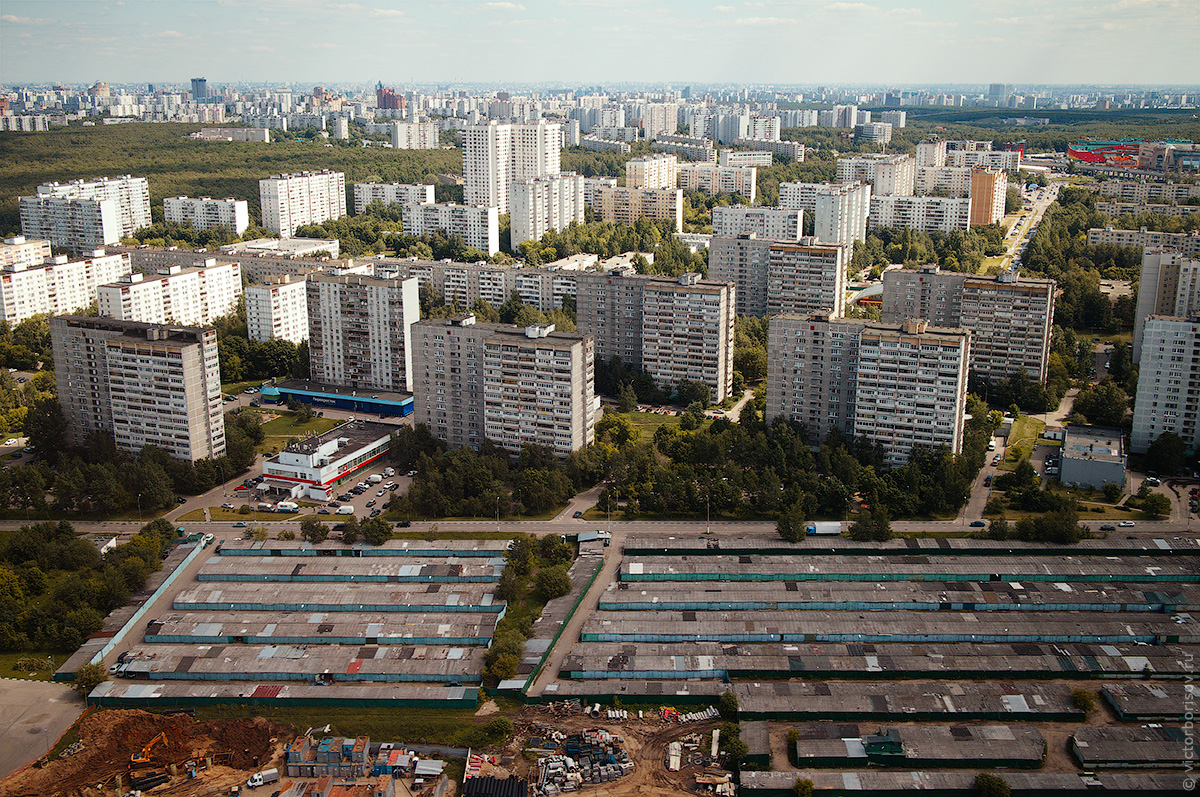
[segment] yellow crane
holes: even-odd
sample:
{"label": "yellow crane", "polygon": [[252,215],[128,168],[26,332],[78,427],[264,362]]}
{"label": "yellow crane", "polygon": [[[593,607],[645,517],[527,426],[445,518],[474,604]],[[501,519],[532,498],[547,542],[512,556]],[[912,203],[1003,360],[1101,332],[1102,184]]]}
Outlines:
{"label": "yellow crane", "polygon": [[161,732],[147,743],[139,753],[131,754],[130,763],[131,766],[150,763],[150,755],[152,750],[155,745],[161,742],[165,745],[169,744],[168,739],[165,732]]}

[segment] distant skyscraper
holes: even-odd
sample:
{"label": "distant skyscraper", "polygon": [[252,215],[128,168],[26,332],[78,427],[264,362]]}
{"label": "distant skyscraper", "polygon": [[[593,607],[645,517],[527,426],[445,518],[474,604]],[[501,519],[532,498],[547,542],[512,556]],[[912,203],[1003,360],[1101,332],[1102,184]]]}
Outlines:
{"label": "distant skyscraper", "polygon": [[191,78],[192,95],[193,101],[198,102],[205,101],[208,97],[207,82],[205,78]]}
{"label": "distant skyscraper", "polygon": [[1005,84],[989,84],[988,98],[989,102],[999,106],[1004,106],[1012,92],[1012,86]]}

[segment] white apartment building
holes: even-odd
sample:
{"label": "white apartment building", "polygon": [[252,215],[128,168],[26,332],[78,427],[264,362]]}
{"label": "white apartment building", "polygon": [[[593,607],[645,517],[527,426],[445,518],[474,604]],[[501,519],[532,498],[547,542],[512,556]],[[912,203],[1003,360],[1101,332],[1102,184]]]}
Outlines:
{"label": "white apartment building", "polygon": [[1101,196],[1115,197],[1128,202],[1147,203],[1156,202],[1184,202],[1191,198],[1200,197],[1200,183],[1177,183],[1169,182],[1161,183],[1113,179],[1099,184],[1096,189]]}
{"label": "white apartment building", "polygon": [[77,316],[59,316],[49,319],[58,397],[66,420],[66,439],[70,445],[82,445],[91,432],[111,434],[118,449],[136,454],[146,445],[155,445],[176,458],[191,461],[222,457],[226,450],[216,331],[209,329],[171,326]]}
{"label": "white apartment building", "polygon": [[594,349],[590,336],[556,331],[553,324],[538,324],[527,328],[478,322],[468,313],[446,319],[426,319],[413,325],[414,423],[425,424],[432,434],[452,447],[479,447],[486,438],[515,454],[527,443],[544,445],[562,457],[591,443],[599,407],[594,392]]}
{"label": "white apartment building", "polygon": [[942,139],[919,142],[916,148],[915,163],[916,167],[939,168],[946,166],[947,162],[948,142]]}
{"label": "white apartment building", "polygon": [[914,189],[916,164],[912,157],[905,155],[862,154],[839,158],[837,162],[837,182],[841,184],[864,182],[872,184],[872,196],[912,196]]}
{"label": "white apartment building", "polygon": [[718,165],[722,167],[767,167],[772,165],[773,155],[770,151],[743,151],[727,149],[721,149],[718,154]]}
{"label": "white apartment building", "polygon": [[97,286],[131,274],[131,257],[127,254],[106,255],[104,250],[96,250],[91,257],[72,260],[63,254],[35,264],[17,260],[0,268],[0,319],[14,326],[34,315],[60,315],[78,312],[88,307],[96,298]]}
{"label": "white apartment building", "polygon": [[969,196],[971,188],[971,175],[974,170],[970,167],[931,167],[917,166],[914,187],[915,194],[924,195],[939,191],[946,192],[956,197],[964,197]]}
{"label": "white apartment building", "polygon": [[418,279],[384,279],[360,275],[314,274],[306,279],[311,377],[313,381],[365,391],[412,392],[411,326],[420,318]]}
{"label": "white apartment building", "polygon": [[50,182],[38,186],[36,195],[39,199],[48,198],[111,201],[115,206],[119,237],[129,237],[136,231],[151,224],[151,214],[147,178],[125,175],[114,178],[103,177],[91,180],[77,180],[66,183]]}
{"label": "white apartment building", "polygon": [[1015,269],[993,276],[971,275],[959,272],[943,272],[936,266],[925,266],[918,270],[890,269],[884,273],[881,318],[887,324],[922,318],[937,327],[969,329],[973,335],[970,367],[978,376],[991,380],[1003,379],[1021,370],[1038,382],[1046,379],[1053,321],[1056,284],[1053,280],[1022,278]]}
{"label": "white apartment building", "polygon": [[232,142],[236,141],[270,143],[270,129],[248,128],[204,128],[196,134],[191,135],[199,140]]}
{"label": "white apartment building", "polygon": [[262,218],[264,227],[284,237],[291,237],[299,226],[320,223],[346,215],[346,201],[345,178],[343,172],[319,171],[276,175],[259,181]]}
{"label": "white apartment building", "polygon": [[431,204],[435,202],[435,190],[434,185],[393,183],[357,183],[353,185],[354,203],[354,211],[357,216],[364,213],[369,205],[377,200],[386,205]]}
{"label": "white apartment building", "polygon": [[562,307],[565,297],[575,298],[577,270],[556,266],[514,268],[501,265],[418,260],[411,258],[406,260],[388,259],[374,261],[376,276],[391,278],[417,278],[421,286],[431,289],[441,296],[446,305],[464,308],[473,306],[476,301],[482,300],[498,308],[515,293],[526,303],[544,312]]}
{"label": "white apartment building", "polygon": [[1143,227],[1139,230],[1116,229],[1109,226],[1104,228],[1093,228],[1088,230],[1087,242],[1089,246],[1108,244],[1125,247],[1139,247],[1144,249],[1158,247],[1174,250],[1184,257],[1191,258],[1200,257],[1200,233],[1195,231],[1188,233],[1171,233],[1149,230]]}
{"label": "white apartment building", "polygon": [[128,274],[118,281],[100,285],[96,291],[99,312],[102,317],[125,321],[192,326],[209,326],[217,319],[235,312],[242,293],[241,268],[237,262],[218,263],[214,258],[190,268],[175,266],[159,269],[154,277],[146,277],[140,273]]}
{"label": "white apartment building", "polygon": [[631,188],[672,189],[678,187],[679,165],[676,154],[663,153],[634,158],[626,162],[626,186]]}
{"label": "white apartment building", "polygon": [[22,269],[41,264],[51,258],[52,248],[49,240],[28,240],[23,236],[15,236],[4,240],[0,247],[0,268],[7,269],[14,266]]}
{"label": "white apartment building", "polygon": [[753,167],[740,167],[722,166],[706,163],[685,163],[680,166],[680,175],[681,187],[688,190],[699,190],[710,194],[727,193],[735,193],[747,198],[752,204],[756,197],[756,177],[757,169]]}
{"label": "white apartment building", "polygon": [[117,244],[122,236],[117,203],[111,200],[61,198],[60,197],[19,197],[19,203],[22,232],[26,238],[48,240],[52,245],[67,248],[75,252],[88,252],[109,244]]}
{"label": "white apartment building", "polygon": [[967,198],[958,198],[923,196],[872,196],[870,200],[870,211],[869,222],[871,228],[890,227],[907,228],[924,231],[938,230],[947,233],[957,230],[967,230],[970,226],[971,199]]}
{"label": "white apartment building", "polygon": [[780,183],[780,207],[805,210],[814,216],[814,236],[823,243],[851,246],[854,241],[865,240],[871,200],[871,186],[865,183],[835,185],[823,183]]}
{"label": "white apartment building", "polygon": [[260,342],[272,339],[284,339],[298,344],[308,339],[308,317],[306,281],[304,277],[289,275],[278,275],[266,277],[261,284],[248,285],[245,289],[248,338]]}
{"label": "white apartment building", "polygon": [[403,227],[405,234],[418,236],[431,234],[441,229],[449,235],[460,235],[468,246],[476,248],[490,256],[499,252],[499,209],[494,207],[459,205],[455,203],[436,203],[421,205],[413,204],[404,206]]}
{"label": "white apartment building", "polygon": [[813,441],[823,440],[834,428],[846,435],[861,436],[884,446],[888,465],[901,465],[908,461],[915,446],[934,447],[945,444],[952,452],[961,452],[971,334],[968,330],[932,327],[919,320],[898,325],[822,314],[783,314],[772,317],[769,328],[766,421],[782,417],[805,424]]}
{"label": "white apartment building", "polygon": [[884,145],[888,144],[892,139],[892,124],[883,122],[869,122],[856,125],[854,136],[856,140],[863,141],[867,141]]}
{"label": "white apartment building", "polygon": [[167,222],[189,225],[198,230],[209,230],[221,227],[229,229],[236,235],[241,235],[249,225],[248,204],[246,200],[237,200],[232,198],[214,199],[208,197],[194,198],[179,196],[164,199],[164,217]]}
{"label": "white apartment building", "polygon": [[1200,391],[1196,390],[1200,383],[1200,318],[1156,315],[1143,319],[1141,355],[1130,445],[1132,452],[1142,453],[1166,431],[1180,435],[1188,451],[1200,450]]}
{"label": "white apartment building", "polygon": [[679,189],[643,189],[614,186],[598,186],[596,192],[596,201],[594,207],[597,217],[601,220],[633,225],[640,217],[671,219],[677,232],[683,230],[683,191]]}
{"label": "white apartment building", "polygon": [[404,122],[393,122],[391,126],[391,141],[394,149],[437,149],[440,145],[438,128],[436,124],[430,123]]}
{"label": "white apartment building", "polygon": [[906,111],[888,110],[880,112],[880,121],[892,125],[894,129],[903,129],[906,125]]}
{"label": "white apartment building", "polygon": [[1143,341],[1144,326],[1147,318],[1154,315],[1190,318],[1200,314],[1200,260],[1185,257],[1178,252],[1158,247],[1152,247],[1144,250],[1135,311],[1135,322],[1132,343],[1132,355],[1134,363],[1140,363]]}
{"label": "white apartment building", "polygon": [[583,223],[585,218],[584,178],[574,173],[560,174],[514,181],[511,194],[510,235],[512,251],[517,251],[518,244],[527,240],[539,240],[549,231],[561,232],[573,223]]}
{"label": "white apartment building", "polygon": [[844,311],[848,248],[840,245],[826,244],[814,238],[805,238],[797,242],[772,241],[768,256],[766,292],[766,314],[823,312],[841,315]]}
{"label": "white apartment building", "polygon": [[734,236],[746,232],[755,233],[758,238],[787,241],[799,241],[803,234],[803,210],[778,207],[738,205],[719,206],[712,208],[712,236]]}
{"label": "white apartment building", "polygon": [[1020,164],[1020,152],[1015,150],[1011,151],[995,150],[974,150],[952,149],[947,151],[945,165],[957,167],[970,167],[1006,171],[1016,171]]}
{"label": "white apartment building", "polygon": [[[734,141],[733,145],[755,151],[769,152],[790,158],[796,162],[803,162],[805,155],[804,145],[798,142],[788,141],[770,141],[757,139],[739,138]],[[815,126],[815,118],[812,126]]]}
{"label": "white apartment building", "polygon": [[561,173],[560,156],[562,141],[561,125],[540,119],[536,123],[520,124],[504,124],[493,121],[486,124],[469,126],[465,129],[463,150],[464,200],[467,205],[494,207],[501,213],[509,213],[511,185],[515,181]]}

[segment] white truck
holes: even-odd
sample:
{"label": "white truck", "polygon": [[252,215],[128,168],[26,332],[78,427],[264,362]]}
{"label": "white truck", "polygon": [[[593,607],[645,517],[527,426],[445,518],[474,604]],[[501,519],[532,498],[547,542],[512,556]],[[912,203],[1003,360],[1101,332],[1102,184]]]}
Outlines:
{"label": "white truck", "polygon": [[337,508],[336,514],[341,515],[350,515],[354,514],[354,507],[349,505],[344,505]]}
{"label": "white truck", "polygon": [[278,782],[280,778],[277,768],[270,768],[254,774],[247,780],[246,785],[249,789],[273,783]]}
{"label": "white truck", "polygon": [[297,503],[288,501],[281,501],[276,504],[275,512],[294,513],[299,511],[299,507]]}
{"label": "white truck", "polygon": [[383,478],[391,478],[395,476],[395,469],[392,467],[387,467],[383,473]]}
{"label": "white truck", "polygon": [[368,478],[368,483],[372,485],[379,484],[383,480],[383,476],[379,474],[371,474]]}

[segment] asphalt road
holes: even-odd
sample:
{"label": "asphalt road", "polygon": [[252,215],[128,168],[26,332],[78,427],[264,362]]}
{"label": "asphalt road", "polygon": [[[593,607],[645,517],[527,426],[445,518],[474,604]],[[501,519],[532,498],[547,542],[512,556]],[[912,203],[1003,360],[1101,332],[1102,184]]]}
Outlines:
{"label": "asphalt road", "polygon": [[31,763],[47,753],[84,710],[83,700],[68,686],[58,683],[2,678],[0,682],[0,780]]}

